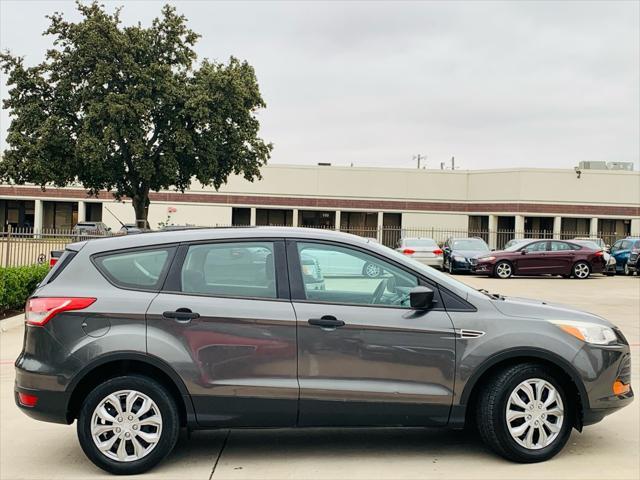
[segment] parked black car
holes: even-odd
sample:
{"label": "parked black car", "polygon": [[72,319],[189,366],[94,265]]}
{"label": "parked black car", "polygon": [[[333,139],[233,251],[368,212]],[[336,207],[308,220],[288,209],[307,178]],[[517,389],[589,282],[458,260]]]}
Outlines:
{"label": "parked black car", "polygon": [[630,253],[629,258],[627,262],[626,269],[625,271],[631,275],[635,274],[638,275],[640,271],[640,247],[633,249]]}
{"label": "parked black car", "polygon": [[447,270],[450,273],[467,272],[471,271],[470,259],[486,254],[491,251],[484,239],[477,237],[465,237],[461,238],[448,238],[443,247],[444,257],[443,269]]}

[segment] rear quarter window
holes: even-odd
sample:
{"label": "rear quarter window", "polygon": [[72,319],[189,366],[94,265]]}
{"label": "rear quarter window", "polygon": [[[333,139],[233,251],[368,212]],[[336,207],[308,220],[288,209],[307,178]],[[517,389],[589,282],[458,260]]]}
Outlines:
{"label": "rear quarter window", "polygon": [[151,290],[159,289],[163,281],[175,249],[173,246],[164,248],[122,251],[103,254],[93,257],[93,261],[98,269],[110,282],[119,287],[132,289]]}

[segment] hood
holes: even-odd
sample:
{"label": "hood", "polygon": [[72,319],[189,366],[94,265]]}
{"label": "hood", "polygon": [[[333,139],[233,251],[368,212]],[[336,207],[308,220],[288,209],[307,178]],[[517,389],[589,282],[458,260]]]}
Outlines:
{"label": "hood", "polygon": [[550,320],[572,320],[589,322],[611,327],[613,326],[610,322],[603,318],[593,314],[575,309],[571,307],[559,304],[548,303],[543,301],[532,299],[516,297],[503,297],[505,300],[496,300],[492,301],[493,305],[503,314],[509,316]]}
{"label": "hood", "polygon": [[451,255],[454,256],[463,256],[466,258],[474,258],[480,256],[488,255],[492,252],[488,251],[466,250],[452,250]]}

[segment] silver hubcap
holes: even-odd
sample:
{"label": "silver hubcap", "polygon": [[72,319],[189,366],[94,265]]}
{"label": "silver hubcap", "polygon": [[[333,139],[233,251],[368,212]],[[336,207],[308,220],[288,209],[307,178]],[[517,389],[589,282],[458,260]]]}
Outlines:
{"label": "silver hubcap", "polygon": [[159,409],[154,401],[143,393],[133,390],[122,390],[109,395],[100,402],[93,413],[91,423],[91,432],[93,440],[98,449],[107,457],[116,461],[127,462],[138,460],[149,454],[160,440],[162,432],[162,417]]}
{"label": "silver hubcap", "polygon": [[371,277],[375,277],[379,275],[379,267],[373,264],[369,264],[366,268],[366,272],[367,276]]}
{"label": "silver hubcap", "polygon": [[496,268],[496,272],[499,277],[504,278],[508,278],[511,274],[511,267],[509,264],[505,263],[500,263]]}
{"label": "silver hubcap", "polygon": [[575,276],[579,278],[586,278],[589,274],[589,268],[586,264],[582,263],[575,266],[574,271]]}
{"label": "silver hubcap", "polygon": [[556,388],[545,380],[534,378],[522,382],[514,389],[509,398],[506,410],[506,419],[509,432],[513,439],[520,445],[528,449],[537,450],[545,447],[554,442],[561,430],[564,418],[564,410],[562,400]]}

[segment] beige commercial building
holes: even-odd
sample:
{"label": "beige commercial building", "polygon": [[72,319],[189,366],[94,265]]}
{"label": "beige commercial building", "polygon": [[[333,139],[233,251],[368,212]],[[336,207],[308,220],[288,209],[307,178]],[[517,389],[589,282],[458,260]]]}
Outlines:
{"label": "beige commercial building", "polygon": [[[252,183],[234,175],[219,191],[195,184],[184,194],[172,191],[152,192],[149,219],[152,229],[163,223],[215,226],[240,225],[293,225],[340,229],[368,236],[376,236],[386,243],[392,243],[401,234],[442,237],[451,234],[477,233],[487,237],[492,246],[498,246],[510,236],[549,236],[557,237],[579,235],[603,236],[610,240],[629,235],[640,235],[640,172],[602,170],[584,170],[579,174],[571,169],[426,170],[414,169],[284,165],[275,164],[262,168],[263,178]],[[48,188],[43,192],[39,187],[0,185],[0,223],[3,227],[70,228],[80,220],[102,221],[115,230],[120,228],[120,222],[135,223],[134,212],[129,201],[116,202],[109,193],[103,192],[96,197],[88,197],[82,187]]]}

